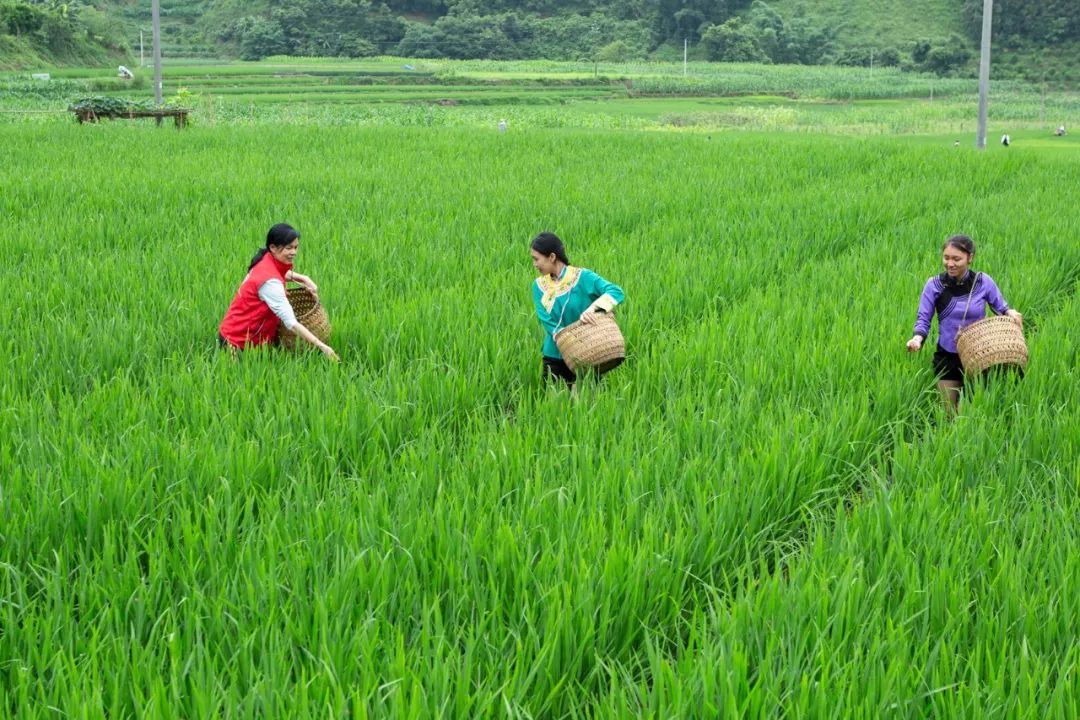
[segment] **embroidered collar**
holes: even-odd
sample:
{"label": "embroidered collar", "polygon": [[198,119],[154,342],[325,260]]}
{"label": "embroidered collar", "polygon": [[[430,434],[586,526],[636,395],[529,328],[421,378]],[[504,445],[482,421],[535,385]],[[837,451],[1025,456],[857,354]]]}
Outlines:
{"label": "embroidered collar", "polygon": [[550,275],[546,274],[538,278],[536,282],[542,293],[541,304],[550,313],[556,299],[572,290],[580,277],[581,268],[570,266],[566,266],[558,279],[553,279]]}
{"label": "embroidered collar", "polygon": [[941,281],[944,286],[949,287],[966,287],[972,280],[975,274],[968,268],[963,277],[959,279],[955,279],[945,271],[941,275]]}

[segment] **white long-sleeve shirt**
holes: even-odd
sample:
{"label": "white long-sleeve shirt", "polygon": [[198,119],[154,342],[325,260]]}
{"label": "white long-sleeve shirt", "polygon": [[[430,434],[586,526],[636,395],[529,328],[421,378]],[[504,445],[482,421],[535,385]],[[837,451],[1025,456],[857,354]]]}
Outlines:
{"label": "white long-sleeve shirt", "polygon": [[269,279],[258,288],[258,297],[272,310],[286,330],[291,331],[298,323],[293,310],[287,298],[284,284],[279,279]]}

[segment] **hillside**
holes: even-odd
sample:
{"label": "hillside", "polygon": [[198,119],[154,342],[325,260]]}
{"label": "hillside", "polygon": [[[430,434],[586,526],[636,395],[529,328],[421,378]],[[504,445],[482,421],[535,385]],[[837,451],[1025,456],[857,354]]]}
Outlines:
{"label": "hillside", "polygon": [[821,23],[835,30],[837,44],[844,49],[855,47],[902,48],[921,38],[947,37],[951,34],[963,35],[962,9],[960,3],[952,0],[817,0],[808,3],[804,0],[774,0],[770,5],[785,17],[792,17],[803,11]]}
{"label": "hillside", "polygon": [[[879,62],[884,52],[886,63],[892,51],[909,55],[919,41],[960,37],[971,53],[965,69],[974,73],[981,30],[982,2],[977,0],[774,0],[769,4],[784,17],[794,17],[802,12],[833,29],[837,58],[854,60],[858,64],[869,64],[871,50]],[[996,0],[994,24],[994,77],[1019,77],[1038,81],[1043,79],[1075,85],[1080,79],[1080,4],[1060,0],[1043,3],[1025,3],[1021,0]]]}
{"label": "hillside", "polygon": [[40,66],[44,64],[73,65],[108,64],[129,57],[123,25],[117,21],[117,7],[107,5],[98,8],[87,4],[50,1],[33,3],[7,0],[0,2],[0,71]]}
{"label": "hillside", "polygon": [[[981,0],[607,0],[531,0],[527,3],[493,0],[388,0],[376,3],[369,0],[161,0],[164,51],[167,56],[256,59],[272,55],[365,57],[381,54],[424,58],[600,60],[681,59],[685,40],[692,58],[702,60],[804,64],[891,65],[948,75],[970,75],[975,72]],[[995,47],[1002,62],[995,65],[995,75],[1076,83],[1080,56],[1080,3],[1058,0],[1033,5],[1019,0],[998,0],[995,16]],[[55,52],[21,38],[10,8],[72,12],[68,23],[94,22],[82,35],[113,51],[124,48],[137,57],[141,30],[149,45],[151,0],[99,0],[92,4],[3,0],[0,21],[0,63],[11,66],[12,47],[36,48],[39,56],[65,61],[77,53]]]}

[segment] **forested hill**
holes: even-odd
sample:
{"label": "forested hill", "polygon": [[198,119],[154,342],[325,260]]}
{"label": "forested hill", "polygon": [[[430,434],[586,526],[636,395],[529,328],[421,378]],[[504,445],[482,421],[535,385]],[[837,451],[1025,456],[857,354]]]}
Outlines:
{"label": "forested hill", "polygon": [[[945,74],[969,74],[974,71],[983,0],[522,0],[178,0],[161,0],[166,53],[254,59],[277,54],[354,57],[383,54],[425,58],[556,59],[681,59],[685,41],[693,59],[815,64],[898,65]],[[60,60],[75,53],[77,42],[58,42],[58,26],[87,24],[81,38],[137,54],[140,28],[149,42],[150,0],[107,0],[61,3],[56,0],[0,0],[0,41],[16,39]],[[1080,59],[1080,3],[1075,0],[996,0],[995,9],[996,75],[1021,75],[1052,80],[1075,75]]]}

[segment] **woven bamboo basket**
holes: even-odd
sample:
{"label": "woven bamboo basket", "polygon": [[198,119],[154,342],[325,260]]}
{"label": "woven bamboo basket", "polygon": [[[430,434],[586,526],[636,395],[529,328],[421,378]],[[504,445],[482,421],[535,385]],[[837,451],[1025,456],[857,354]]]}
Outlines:
{"label": "woven bamboo basket", "polygon": [[[331,331],[331,326],[324,307],[312,297],[305,287],[287,289],[287,298],[294,311],[297,321],[314,334],[319,339],[324,342],[328,341]],[[297,337],[294,333],[279,325],[278,334],[278,343],[287,350],[295,350],[297,346]]]}
{"label": "woven bamboo basket", "polygon": [[983,319],[964,328],[957,334],[956,346],[966,375],[977,375],[993,366],[1016,366],[1024,370],[1028,362],[1028,351],[1021,327],[1012,318],[1003,315]]}
{"label": "woven bamboo basket", "polygon": [[605,372],[621,364],[625,358],[625,344],[623,336],[611,312],[596,314],[596,324],[584,324],[580,320],[557,332],[554,338],[564,361],[573,370],[580,368],[595,368],[601,372]]}

